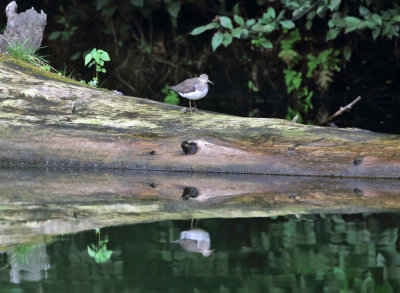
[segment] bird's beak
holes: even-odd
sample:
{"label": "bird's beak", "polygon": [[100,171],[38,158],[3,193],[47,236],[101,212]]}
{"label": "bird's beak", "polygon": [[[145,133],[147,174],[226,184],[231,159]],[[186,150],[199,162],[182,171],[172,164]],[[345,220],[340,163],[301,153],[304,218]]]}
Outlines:
{"label": "bird's beak", "polygon": [[207,81],[208,82],[214,85],[213,81],[212,83],[208,78]]}

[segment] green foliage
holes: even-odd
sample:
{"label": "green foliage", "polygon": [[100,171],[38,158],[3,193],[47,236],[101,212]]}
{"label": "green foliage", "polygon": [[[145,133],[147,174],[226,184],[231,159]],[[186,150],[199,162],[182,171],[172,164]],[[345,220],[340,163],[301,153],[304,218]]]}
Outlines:
{"label": "green foliage", "polygon": [[300,113],[297,111],[293,109],[289,106],[288,105],[286,119],[290,121],[292,121],[296,116],[296,114],[298,118],[297,118],[296,122],[298,123],[302,123],[303,121],[303,119]]}
{"label": "green foliage", "polygon": [[48,61],[42,56],[37,54],[34,49],[30,48],[26,46],[27,39],[21,44],[16,44],[12,45],[7,41],[8,45],[6,47],[6,53],[16,59],[19,59],[25,62],[29,63],[42,69],[48,71],[52,71],[57,72],[55,69],[50,66]]}
{"label": "green foliage", "polygon": [[173,105],[178,105],[180,100],[179,101],[178,95],[175,91],[171,90],[168,89],[168,85],[164,85],[166,86],[162,89],[162,93],[166,94],[165,95],[164,100],[165,103]]}
{"label": "green foliage", "polygon": [[85,65],[89,68],[94,65],[95,65],[96,69],[96,75],[88,84],[93,85],[91,86],[97,87],[98,85],[98,73],[105,73],[107,69],[103,68],[105,60],[106,61],[110,61],[110,57],[109,57],[108,53],[103,50],[94,48],[90,53],[86,55],[85,60]]}
{"label": "green foliage", "polygon": [[332,76],[334,75],[333,71],[340,71],[340,67],[338,65],[340,61],[337,57],[339,54],[339,50],[334,50],[331,48],[323,51],[319,53],[316,57],[311,54],[308,54],[307,57],[308,60],[307,65],[308,68],[306,77],[310,78],[314,77],[315,82],[323,91],[327,91],[329,84],[333,82]]}
{"label": "green foliage", "polygon": [[[334,71],[340,71],[339,65],[340,61],[338,57],[340,51],[332,48],[327,49],[320,52],[315,57],[312,53],[306,55],[307,61],[308,59],[306,70],[301,67],[297,69],[297,65],[302,64],[303,58],[296,50],[295,46],[297,42],[301,41],[300,31],[296,29],[289,34],[288,38],[281,40],[281,50],[278,55],[286,64],[288,68],[283,70],[285,82],[288,94],[290,94],[294,97],[293,102],[293,109],[289,105],[287,118],[291,120],[295,115],[303,113],[304,114],[313,109],[311,99],[314,93],[309,87],[310,81],[316,85],[320,91],[327,91],[330,83],[333,82]],[[298,122],[302,121],[301,116],[299,116]],[[305,78],[302,70],[306,71]]]}
{"label": "green foliage", "polygon": [[250,81],[249,79],[248,84],[248,89],[252,92],[258,92],[259,90],[251,79]]}
{"label": "green foliage", "polygon": [[111,256],[113,252],[112,250],[107,250],[108,236],[106,235],[102,240],[100,237],[100,230],[96,229],[96,235],[98,235],[98,242],[97,244],[93,243],[87,246],[88,255],[95,260],[96,263],[104,263],[110,260]]}
{"label": "green foliage", "polygon": [[[312,26],[312,22],[315,17],[319,17],[327,21],[329,29],[326,35],[326,40],[334,40],[342,31],[346,34],[353,32],[360,32],[367,29],[371,31],[371,35],[374,40],[380,36],[386,37],[390,39],[394,37],[399,37],[400,23],[400,7],[397,3],[393,2],[393,7],[389,9],[383,10],[376,1],[369,0],[361,1],[324,0],[322,1],[302,0],[297,0],[293,1],[281,1],[286,8],[292,10],[293,18],[297,19],[306,15],[306,28],[311,30]],[[358,6],[358,12],[349,8],[352,2]]]}
{"label": "green foliage", "polygon": [[69,41],[73,35],[74,35],[78,28],[79,27],[75,25],[71,25],[72,20],[73,16],[71,16],[71,14],[65,12],[65,11],[62,5],[58,6],[58,10],[60,14],[57,18],[56,22],[65,28],[62,30],[53,31],[49,36],[48,39],[51,40],[55,40],[60,39],[63,41]]}
{"label": "green foliage", "polygon": [[255,19],[245,19],[239,15],[234,14],[233,20],[227,16],[219,16],[215,21],[203,26],[195,28],[191,33],[191,35],[198,35],[206,31],[215,29],[217,30],[212,37],[211,44],[214,52],[221,44],[227,47],[231,44],[234,38],[239,39],[250,39],[253,46],[269,49],[273,48],[273,43],[266,37],[271,33],[280,29],[280,28],[287,29],[291,29],[295,27],[295,25],[291,19],[282,19],[286,10],[282,10],[277,16],[273,7],[269,7],[262,17]]}
{"label": "green foliage", "polygon": [[279,53],[278,52],[278,57],[284,61],[287,65],[290,69],[291,68],[295,65],[301,60],[301,56],[298,52],[294,50],[294,44],[299,41],[301,40],[300,34],[298,29],[295,30],[290,32],[288,38],[281,40],[280,45],[281,45],[281,49]]}
{"label": "green foliage", "polygon": [[248,117],[257,117],[259,114],[259,109],[257,108],[252,109],[250,112],[249,110]]}
{"label": "green foliage", "polygon": [[167,6],[167,10],[169,14],[171,17],[171,21],[173,25],[174,28],[177,28],[177,18],[181,8],[181,3],[177,1],[169,0],[165,0],[165,2]]}

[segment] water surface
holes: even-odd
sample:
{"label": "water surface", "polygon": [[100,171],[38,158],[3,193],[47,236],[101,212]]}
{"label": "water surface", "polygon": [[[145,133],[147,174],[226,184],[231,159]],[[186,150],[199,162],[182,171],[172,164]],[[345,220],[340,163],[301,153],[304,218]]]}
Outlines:
{"label": "water surface", "polygon": [[[292,215],[273,217],[233,219],[213,219],[166,221],[102,228],[98,234],[94,229],[74,234],[51,237],[45,242],[10,247],[0,253],[0,292],[7,292],[400,292],[400,265],[399,242],[400,214],[392,213],[371,214],[365,213],[348,215]],[[182,231],[199,230],[202,240],[208,233],[210,241],[208,257],[199,252],[189,251],[184,246],[174,241],[180,238]],[[88,253],[88,248],[108,238],[105,250],[112,251],[110,258],[99,263]]]}

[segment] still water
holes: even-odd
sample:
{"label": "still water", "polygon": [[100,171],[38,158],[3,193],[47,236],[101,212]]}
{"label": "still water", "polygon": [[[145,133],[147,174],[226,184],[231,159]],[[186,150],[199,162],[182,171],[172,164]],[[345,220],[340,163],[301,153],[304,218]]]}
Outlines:
{"label": "still water", "polygon": [[347,215],[331,214],[293,215],[274,217],[234,219],[212,219],[165,221],[103,228],[99,231],[91,230],[73,234],[49,237],[45,243],[34,243],[0,249],[0,292],[206,292],[400,292],[400,243],[399,238],[400,214],[390,213],[365,213]]}

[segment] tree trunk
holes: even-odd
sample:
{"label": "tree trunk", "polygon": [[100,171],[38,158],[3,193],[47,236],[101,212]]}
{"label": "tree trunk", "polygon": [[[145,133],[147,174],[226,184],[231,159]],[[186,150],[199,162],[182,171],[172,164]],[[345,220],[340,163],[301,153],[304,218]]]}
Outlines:
{"label": "tree trunk", "polygon": [[[245,118],[201,111],[194,113],[181,113],[179,107],[144,99],[118,95],[106,90],[95,89],[68,79],[22,64],[0,55],[0,164],[4,167],[24,167],[29,166],[62,169],[95,168],[195,172],[297,175],[388,178],[400,178],[400,137],[396,135],[381,134],[359,129],[337,129],[298,124],[279,119],[255,118]],[[184,140],[187,144],[186,154],[181,146]],[[212,88],[206,99],[212,99]]]}

